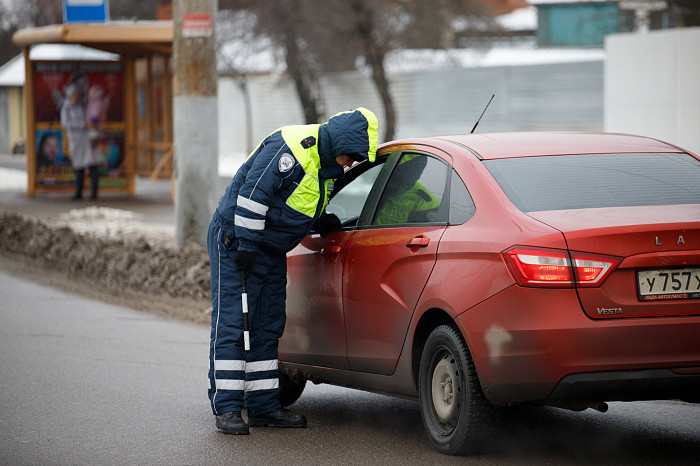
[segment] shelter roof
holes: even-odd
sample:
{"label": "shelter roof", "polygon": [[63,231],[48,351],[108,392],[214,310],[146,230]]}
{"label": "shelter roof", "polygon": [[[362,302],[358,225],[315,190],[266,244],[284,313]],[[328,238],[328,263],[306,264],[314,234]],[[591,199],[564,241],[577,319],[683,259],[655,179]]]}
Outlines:
{"label": "shelter roof", "polygon": [[[31,47],[30,54],[31,61],[55,61],[68,60],[91,61],[117,61],[121,58],[116,54],[90,48],[75,44],[39,44]],[[20,87],[24,85],[25,81],[25,66],[23,54],[19,54],[5,64],[0,69],[0,87]]]}
{"label": "shelter roof", "polygon": [[22,47],[38,44],[56,43],[77,44],[126,56],[148,56],[156,53],[167,54],[172,54],[173,30],[173,21],[115,21],[104,23],[74,23],[53,25],[19,30],[13,36],[13,42]]}

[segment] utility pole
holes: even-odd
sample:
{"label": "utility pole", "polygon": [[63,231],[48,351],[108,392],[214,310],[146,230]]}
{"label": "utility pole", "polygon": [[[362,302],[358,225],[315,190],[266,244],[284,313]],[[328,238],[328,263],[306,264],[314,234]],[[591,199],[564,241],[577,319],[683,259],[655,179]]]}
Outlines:
{"label": "utility pole", "polygon": [[217,0],[173,0],[174,39],[173,46],[173,105],[176,243],[181,247],[189,240],[193,240],[205,247],[208,226],[217,202],[218,186],[218,130],[216,44],[215,23],[217,8]]}

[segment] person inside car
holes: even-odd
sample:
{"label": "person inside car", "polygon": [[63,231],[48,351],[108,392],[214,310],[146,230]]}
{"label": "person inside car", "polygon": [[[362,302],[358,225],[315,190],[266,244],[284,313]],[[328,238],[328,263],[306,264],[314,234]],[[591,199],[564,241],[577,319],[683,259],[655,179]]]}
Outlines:
{"label": "person inside car", "polygon": [[430,211],[439,208],[440,200],[433,195],[425,186],[418,181],[427,165],[427,157],[419,154],[408,154],[402,159],[389,181],[385,192],[380,202],[380,206],[374,221],[374,225],[404,224],[417,221],[430,222]]}

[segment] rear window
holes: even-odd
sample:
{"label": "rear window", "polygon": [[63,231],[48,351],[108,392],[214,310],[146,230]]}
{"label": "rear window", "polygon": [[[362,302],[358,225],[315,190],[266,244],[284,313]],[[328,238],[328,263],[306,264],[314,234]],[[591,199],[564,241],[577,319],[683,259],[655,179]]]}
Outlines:
{"label": "rear window", "polygon": [[530,157],[488,160],[483,162],[512,202],[523,212],[630,206],[688,204],[700,203],[700,162],[686,153],[658,153],[636,154],[597,154]]}

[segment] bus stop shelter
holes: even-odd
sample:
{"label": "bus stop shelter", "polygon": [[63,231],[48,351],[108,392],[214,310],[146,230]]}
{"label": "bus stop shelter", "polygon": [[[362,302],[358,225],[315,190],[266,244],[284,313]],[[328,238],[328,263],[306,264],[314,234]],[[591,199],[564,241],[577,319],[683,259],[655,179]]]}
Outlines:
{"label": "bus stop shelter", "polygon": [[[173,21],[142,21],[136,22],[110,22],[101,24],[75,23],[23,29],[13,34],[13,41],[23,49],[25,68],[25,104],[27,143],[28,196],[33,197],[38,193],[74,190],[74,183],[66,134],[60,123],[60,105],[65,96],[66,85],[75,84],[80,88],[86,103],[92,87],[100,88],[107,109],[102,133],[96,145],[103,155],[104,162],[101,168],[100,191],[124,192],[135,196],[135,177],[172,178],[173,139],[172,128],[172,79],[170,62],[172,54]],[[42,44],[74,44],[109,53],[107,59],[55,59],[44,56],[32,58],[32,48]]]}

